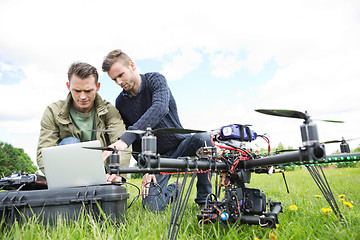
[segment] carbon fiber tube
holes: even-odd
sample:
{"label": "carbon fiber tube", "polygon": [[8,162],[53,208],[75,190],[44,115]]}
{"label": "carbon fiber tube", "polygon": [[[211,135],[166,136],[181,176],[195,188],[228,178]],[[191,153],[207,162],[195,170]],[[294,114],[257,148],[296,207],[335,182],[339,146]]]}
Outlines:
{"label": "carbon fiber tube", "polygon": [[[126,168],[122,168],[115,170],[111,168],[111,173],[150,173],[169,172],[202,170],[205,171],[209,170],[212,171],[225,171],[229,170],[229,166],[223,162],[215,161],[211,159],[185,158],[172,159],[170,158],[162,158],[158,155],[154,155],[140,154],[138,163],[140,167]],[[360,154],[343,154],[326,156],[324,147],[321,145],[315,145],[315,146],[303,148],[298,151],[271,156],[258,159],[244,160],[239,162],[238,168],[243,169],[251,169],[257,167],[276,165],[289,163],[308,164],[315,163],[313,160],[319,161],[321,163],[327,161],[326,158],[333,157],[345,158],[351,156],[356,156],[359,160]]]}
{"label": "carbon fiber tube", "polygon": [[255,167],[266,166],[276,165],[295,162],[312,163],[314,159],[315,160],[319,160],[325,158],[325,150],[323,146],[321,145],[316,145],[311,147],[307,147],[298,151],[281,154],[262,158],[248,161],[250,160],[245,161],[243,168],[246,169],[250,169]]}
{"label": "carbon fiber tube", "polygon": [[146,155],[140,154],[138,163],[140,168],[171,168],[185,170],[196,170],[194,169],[203,170],[215,170],[215,168],[222,170],[228,169],[227,165],[222,162],[216,162],[213,160],[204,159],[190,158],[189,157],[185,158],[177,158],[177,159],[153,157]]}
{"label": "carbon fiber tube", "polygon": [[244,224],[255,225],[259,225],[260,219],[260,217],[258,216],[242,215],[241,217],[241,221],[239,221],[243,224],[246,223]]}

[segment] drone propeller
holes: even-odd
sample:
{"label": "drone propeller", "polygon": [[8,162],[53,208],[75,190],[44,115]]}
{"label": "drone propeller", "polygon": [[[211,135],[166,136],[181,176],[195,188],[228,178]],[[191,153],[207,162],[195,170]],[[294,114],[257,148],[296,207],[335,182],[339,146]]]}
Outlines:
{"label": "drone propeller", "polygon": [[82,148],[93,150],[111,151],[114,153],[118,153],[119,151],[124,152],[128,152],[137,154],[139,153],[131,151],[123,150],[119,150],[115,148],[109,147],[84,147]]}
{"label": "drone propeller", "polygon": [[[207,132],[203,130],[200,130],[186,129],[180,128],[161,128],[157,129],[151,130],[152,133],[156,135],[159,134],[185,134],[196,133]],[[146,131],[143,131],[143,133],[146,133]]]}
{"label": "drone propeller", "polygon": [[[300,149],[282,149],[284,150],[279,150],[271,151],[270,153],[274,154],[278,154],[286,152],[290,152],[297,151]],[[263,153],[265,152],[260,152]],[[266,152],[267,154],[267,151]]]}
{"label": "drone propeller", "polygon": [[118,151],[116,148],[106,147],[82,147],[86,149],[96,150],[111,151],[115,152]]}
{"label": "drone propeller", "polygon": [[127,132],[142,135],[150,131],[152,133],[155,135],[162,134],[185,134],[196,133],[207,132],[203,130],[184,129],[182,128],[160,128],[158,129],[150,130],[152,129],[146,130],[115,130],[117,129],[109,130],[95,130],[93,131],[106,132],[120,131]]}
{"label": "drone propeller", "polygon": [[[269,115],[284,117],[293,118],[295,118],[307,120],[311,117],[305,111],[305,113],[293,110],[274,109],[256,109],[257,112]],[[336,123],[344,123],[344,121],[326,120],[318,120],[320,121]]]}
{"label": "drone propeller", "polygon": [[344,121],[332,120],[326,120],[314,119],[314,120],[326,122],[335,123],[344,123]]}
{"label": "drone propeller", "polygon": [[285,117],[294,118],[304,119],[305,120],[309,118],[310,117],[306,114],[298,111],[290,110],[272,109],[256,109],[257,112],[269,115]]}
{"label": "drone propeller", "polygon": [[279,153],[288,152],[298,151],[300,149],[284,149],[282,150],[276,150],[275,153]]}
{"label": "drone propeller", "polygon": [[325,144],[338,143],[343,143],[348,141],[352,141],[355,140],[360,139],[360,138],[346,139],[346,141],[343,137],[342,140],[334,140],[322,142],[321,144]]}

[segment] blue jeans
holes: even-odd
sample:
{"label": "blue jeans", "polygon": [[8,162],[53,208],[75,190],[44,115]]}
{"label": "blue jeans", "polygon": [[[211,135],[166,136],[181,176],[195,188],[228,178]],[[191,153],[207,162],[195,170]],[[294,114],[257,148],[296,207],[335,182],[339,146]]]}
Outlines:
{"label": "blue jeans", "polygon": [[[177,187],[175,183],[173,183],[167,186],[170,176],[169,174],[164,175],[156,174],[157,184],[160,186],[156,187],[152,182],[150,185],[149,196],[143,199],[143,206],[154,212],[163,211],[170,202],[171,197],[175,194]],[[179,146],[175,151],[168,152],[166,155],[171,156],[171,158],[176,158],[184,156],[195,156],[196,152],[200,147],[204,147],[206,141],[206,146],[213,146],[211,142],[210,135],[206,133],[198,133],[190,136],[182,141]],[[205,203],[207,195],[212,193],[212,186],[208,179],[208,173],[197,173],[197,196],[195,200],[196,203],[199,204]]]}
{"label": "blue jeans", "polygon": [[76,143],[80,143],[80,140],[78,138],[72,137],[66,137],[68,138],[64,138],[59,144],[59,146],[64,145],[66,145]]}

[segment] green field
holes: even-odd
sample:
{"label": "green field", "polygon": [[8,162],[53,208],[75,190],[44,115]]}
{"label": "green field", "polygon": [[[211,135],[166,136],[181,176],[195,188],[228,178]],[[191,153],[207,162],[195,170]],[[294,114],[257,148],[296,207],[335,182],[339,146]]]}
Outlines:
{"label": "green field", "polygon": [[[286,176],[289,187],[290,193],[288,194],[281,174],[265,175],[253,174],[251,182],[248,186],[254,188],[258,188],[264,191],[269,199],[282,202],[284,212],[279,215],[280,223],[278,229],[269,229],[256,226],[243,225],[228,229],[217,223],[203,226],[200,230],[198,226],[196,215],[200,211],[194,202],[195,190],[190,198],[177,239],[302,239],[360,239],[360,168],[345,168],[341,169],[325,169],[329,183],[336,199],[340,200],[339,195],[345,195],[342,201],[338,201],[339,208],[344,216],[345,221],[340,221],[333,212],[324,213],[321,208],[330,208],[324,197],[315,197],[322,194],[306,170],[299,170],[286,172]],[[115,226],[103,221],[98,222],[85,215],[78,221],[66,225],[60,218],[56,226],[45,226],[37,222],[35,217],[24,223],[20,224],[16,222],[10,226],[3,226],[0,235],[0,239],[166,239],[170,214],[170,208],[159,214],[143,211],[141,201],[137,201],[132,207],[128,209],[126,221]],[[128,206],[137,193],[136,189],[128,184],[127,188],[130,195]],[[139,185],[141,179],[134,179],[129,182]],[[290,206],[296,206],[298,210],[291,210]],[[348,206],[343,203],[349,202],[353,206]]]}

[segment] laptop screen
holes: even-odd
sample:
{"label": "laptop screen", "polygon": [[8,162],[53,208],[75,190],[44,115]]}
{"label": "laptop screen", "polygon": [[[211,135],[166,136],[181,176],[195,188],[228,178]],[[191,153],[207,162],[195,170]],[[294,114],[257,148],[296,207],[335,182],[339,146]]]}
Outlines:
{"label": "laptop screen", "polygon": [[83,148],[84,147],[100,147],[101,145],[97,139],[96,141],[92,141],[72,144],[45,148],[42,149],[42,154],[46,176],[48,187],[49,189],[60,188],[75,187],[92,185],[105,184],[106,182],[106,175],[104,165],[102,158],[102,151]]}

